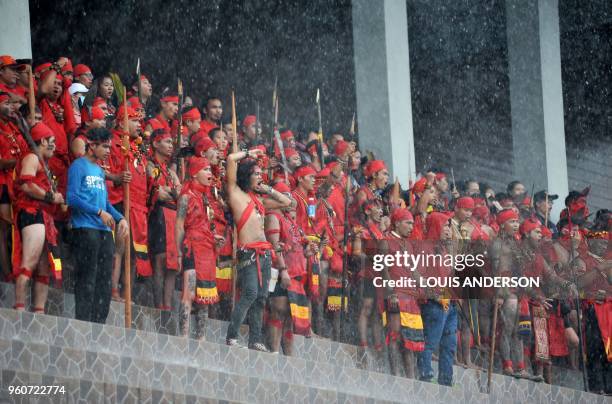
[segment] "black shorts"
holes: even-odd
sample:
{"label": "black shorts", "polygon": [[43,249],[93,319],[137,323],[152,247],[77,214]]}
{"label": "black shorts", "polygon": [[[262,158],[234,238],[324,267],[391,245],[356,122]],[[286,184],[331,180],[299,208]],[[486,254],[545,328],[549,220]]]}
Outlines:
{"label": "black shorts", "polygon": [[279,274],[279,278],[276,284],[275,288],[273,292],[269,293],[269,297],[271,298],[280,297],[288,297],[287,290],[281,286],[280,276]]}
{"label": "black shorts", "polygon": [[184,245],[182,251],[183,254],[182,259],[182,266],[183,270],[188,270],[195,269],[195,262],[193,254],[193,252],[187,253],[187,249]]}
{"label": "black shorts", "polygon": [[34,215],[26,211],[21,210],[17,217],[17,226],[19,230],[21,230],[26,227],[35,224],[43,224],[44,226],[44,221],[42,211],[38,210]]}
{"label": "black shorts", "polygon": [[166,253],[166,225],[162,207],[158,205],[150,212],[148,220],[148,234],[149,254],[154,255]]}
{"label": "black shorts", "polygon": [[7,185],[6,184],[2,184],[0,187],[0,204],[10,204],[9,190]]}

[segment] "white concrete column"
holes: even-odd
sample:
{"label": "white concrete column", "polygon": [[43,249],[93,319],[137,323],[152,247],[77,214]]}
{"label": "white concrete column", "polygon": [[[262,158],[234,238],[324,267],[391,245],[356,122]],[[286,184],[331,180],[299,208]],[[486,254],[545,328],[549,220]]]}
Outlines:
{"label": "white concrete column", "polygon": [[561,199],[554,204],[552,215],[553,220],[557,220],[563,205],[563,198],[568,192],[568,178],[565,143],[559,29],[558,0],[506,0],[506,13],[513,148],[514,176],[525,184],[528,189],[535,183],[535,192],[546,188],[551,193],[560,195]]}
{"label": "white concrete column", "polygon": [[406,188],[409,179],[415,178],[415,157],[413,131],[406,0],[352,0],[352,11],[353,39],[359,140],[362,151],[372,151],[378,159],[385,160],[393,176],[397,176]]}
{"label": "white concrete column", "polygon": [[17,59],[32,58],[29,7],[28,0],[0,0],[0,55],[10,55]]}

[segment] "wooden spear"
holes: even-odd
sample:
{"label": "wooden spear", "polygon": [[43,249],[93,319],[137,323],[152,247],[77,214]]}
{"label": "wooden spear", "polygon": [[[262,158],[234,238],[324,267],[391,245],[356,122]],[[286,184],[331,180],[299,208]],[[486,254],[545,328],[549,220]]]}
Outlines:
{"label": "wooden spear", "polygon": [[[131,243],[130,220],[130,187],[128,182],[124,182],[123,186],[124,198],[124,215],[128,230],[125,243],[124,264],[124,280],[125,320],[125,328],[131,328],[132,315],[131,304]],[[126,91],[123,94],[124,118],[124,122],[123,151],[125,159],[125,167],[126,172],[130,170],[130,145],[129,120],[127,108]]]}
{"label": "wooden spear", "polygon": [[[232,312],[235,304],[236,287],[237,275],[237,246],[238,236],[236,224],[235,222],[233,227],[232,250],[232,281],[231,304]],[[232,152],[235,153],[238,151],[237,126],[237,122],[235,100],[235,95],[233,89],[231,93],[232,109],[232,116],[231,120],[232,130]]]}

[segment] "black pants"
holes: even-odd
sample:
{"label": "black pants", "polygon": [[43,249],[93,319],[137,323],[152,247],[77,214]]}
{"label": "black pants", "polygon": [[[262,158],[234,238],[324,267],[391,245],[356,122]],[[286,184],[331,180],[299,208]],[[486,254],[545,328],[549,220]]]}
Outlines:
{"label": "black pants", "polygon": [[100,323],[105,323],[109,311],[111,296],[111,276],[113,263],[114,243],[111,232],[86,228],[73,229],[75,251],[74,254],[76,267],[75,272],[75,319]]}

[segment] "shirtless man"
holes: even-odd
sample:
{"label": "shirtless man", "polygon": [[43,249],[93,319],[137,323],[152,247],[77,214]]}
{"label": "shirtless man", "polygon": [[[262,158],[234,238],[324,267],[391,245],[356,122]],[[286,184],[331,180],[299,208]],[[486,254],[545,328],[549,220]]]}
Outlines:
{"label": "shirtless man", "polygon": [[240,326],[248,314],[250,330],[249,335],[249,348],[264,352],[268,351],[262,341],[262,328],[264,304],[268,294],[268,283],[270,278],[271,258],[272,245],[266,240],[264,229],[265,206],[255,192],[269,195],[266,201],[268,208],[281,208],[288,207],[291,203],[291,199],[268,186],[263,184],[262,171],[255,160],[245,160],[239,166],[238,161],[247,157],[256,158],[263,153],[259,150],[251,150],[247,152],[243,151],[230,154],[227,160],[227,188],[229,203],[233,216],[236,220],[238,249],[237,253],[241,295],[232,313],[226,336],[226,344],[232,346],[239,346],[237,337]]}

